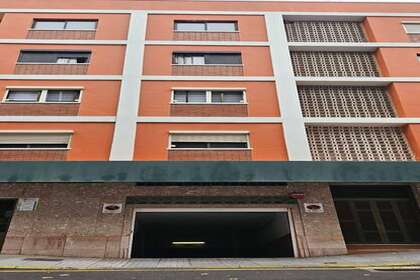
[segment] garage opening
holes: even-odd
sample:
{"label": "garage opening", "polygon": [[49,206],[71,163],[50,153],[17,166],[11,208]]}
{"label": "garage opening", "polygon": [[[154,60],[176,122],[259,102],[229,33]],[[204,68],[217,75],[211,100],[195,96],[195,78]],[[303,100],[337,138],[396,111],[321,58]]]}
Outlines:
{"label": "garage opening", "polygon": [[16,200],[12,199],[0,199],[0,250],[2,249],[5,238],[9,227],[10,223],[16,204]]}
{"label": "garage opening", "polygon": [[136,212],[131,258],[247,258],[280,257],[294,257],[292,240],[287,212]]}
{"label": "garage opening", "polygon": [[349,250],[355,250],[382,248],[390,248],[390,245],[397,245],[420,244],[420,210],[409,186],[332,186],[331,189],[343,235]]}

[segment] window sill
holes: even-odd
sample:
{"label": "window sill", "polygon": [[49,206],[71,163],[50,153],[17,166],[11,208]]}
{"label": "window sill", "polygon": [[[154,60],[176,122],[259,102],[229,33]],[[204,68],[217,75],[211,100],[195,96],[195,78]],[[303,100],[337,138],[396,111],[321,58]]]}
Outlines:
{"label": "window sill", "polygon": [[194,103],[188,103],[174,102],[170,102],[171,105],[248,105],[248,103],[247,102],[239,103],[227,103],[229,102],[223,103],[210,103],[206,102],[204,103],[200,102]]}
{"label": "window sill", "polygon": [[74,102],[36,102],[26,101],[22,102],[14,101],[2,101],[1,104],[70,104],[78,104],[82,103],[80,101]]}
{"label": "window sill", "polygon": [[183,31],[173,30],[173,32],[180,33],[239,33],[239,31]]}
{"label": "window sill", "polygon": [[245,65],[243,64],[172,64],[172,66],[228,66],[232,67],[233,66],[238,67],[242,67]]}
{"label": "window sill", "polygon": [[16,65],[90,65],[90,63],[51,63],[35,62],[17,62]]}
{"label": "window sill", "polygon": [[72,148],[0,148],[0,151],[32,151],[36,150],[47,151],[67,151],[71,149]]}
{"label": "window sill", "polygon": [[92,31],[96,31],[96,29],[39,29],[29,28],[28,31],[86,31],[90,32]]}
{"label": "window sill", "polygon": [[178,151],[176,150],[182,151],[186,151],[190,150],[195,151],[245,151],[254,150],[251,148],[167,148],[167,150],[174,151]]}

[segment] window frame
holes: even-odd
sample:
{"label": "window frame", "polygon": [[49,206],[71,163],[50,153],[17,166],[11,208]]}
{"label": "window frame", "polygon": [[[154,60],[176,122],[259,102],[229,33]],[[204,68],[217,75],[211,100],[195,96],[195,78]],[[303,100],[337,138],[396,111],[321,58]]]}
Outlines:
{"label": "window frame", "polygon": [[[38,87],[40,88],[34,87],[6,87],[6,90],[1,102],[3,104],[59,104],[80,104],[81,102],[84,89],[83,87]],[[52,102],[46,101],[47,96],[49,91],[51,91],[52,90],[66,90],[79,91],[79,96],[77,100],[72,102]],[[22,90],[33,91],[41,91],[38,101],[21,101],[23,102],[15,101],[8,101],[9,92],[12,91],[16,91]]]}
{"label": "window frame", "polygon": [[[209,33],[238,33],[239,31],[239,25],[237,20],[211,20],[207,21],[195,20],[174,20],[173,28],[173,32],[185,32],[198,33],[202,32]],[[211,23],[233,23],[235,27],[235,31],[209,31],[208,28],[208,24]],[[204,24],[204,30],[202,31],[189,31],[177,30],[177,25],[180,23],[193,23]]]}
{"label": "window frame", "polygon": [[[34,18],[30,29],[28,30],[50,31],[96,31],[98,26],[98,19],[40,19]],[[67,26],[69,22],[94,22],[95,24],[95,28],[93,29],[68,29]],[[65,23],[63,29],[43,28],[36,28],[37,21],[38,22],[43,22],[41,21],[48,22],[61,22]]]}
{"label": "window frame", "polygon": [[[170,104],[175,105],[180,105],[178,104],[185,105],[247,105],[246,90],[245,88],[172,88],[171,93],[171,95]],[[175,99],[175,92],[177,91],[205,91],[206,98],[206,102],[196,102],[192,103],[186,102],[177,102]],[[212,99],[212,93],[218,91],[233,92],[237,92],[241,91],[242,93],[242,98],[243,102],[236,103],[230,102],[213,102]]]}
{"label": "window frame", "polygon": [[[17,151],[38,150],[49,150],[66,151],[71,150],[72,136],[73,138],[74,131],[72,130],[0,130],[0,135],[9,133],[13,134],[32,134],[59,134],[68,135],[68,138],[67,147],[59,148],[50,148],[46,147],[32,148],[1,148],[1,145],[0,147],[0,151],[5,151],[10,150]],[[9,143],[12,144],[26,144],[24,143]],[[27,143],[30,144],[32,143]]]}
{"label": "window frame", "polygon": [[[92,55],[92,51],[90,50],[55,50],[57,49],[51,50],[47,50],[39,49],[41,50],[35,49],[37,50],[29,49],[31,50],[25,49],[21,49],[18,56],[16,64],[19,65],[40,65],[38,64],[45,65],[89,65],[91,61]],[[61,56],[57,56],[56,61],[60,58],[64,58],[69,59],[75,58],[76,60],[80,58],[85,58],[82,56],[78,56],[72,57],[67,54],[70,53],[86,53],[90,54],[86,57],[87,61],[88,62],[78,63],[68,63],[46,62],[23,62],[19,61],[23,55],[21,54],[25,52],[29,52],[48,53],[61,53],[59,52],[66,53]]]}
{"label": "window frame", "polygon": [[[244,66],[243,61],[242,52],[173,52],[172,55],[172,66],[176,65],[179,66],[234,66],[239,67]],[[221,64],[214,64],[206,63],[207,59],[206,58],[207,55],[213,55],[211,54],[218,55],[226,55],[230,54],[235,55],[239,55],[240,59],[241,62],[237,64],[231,64],[227,63]],[[190,57],[188,56],[192,57],[197,56],[195,57],[203,56],[204,58],[204,64],[176,64],[177,56]]]}
{"label": "window frame", "polygon": [[[168,141],[168,145],[167,150],[175,151],[180,150],[198,150],[205,151],[210,150],[208,151],[214,150],[227,151],[238,150],[236,151],[247,150],[252,150],[250,139],[250,132],[248,131],[169,131]],[[176,148],[172,147],[172,136],[174,135],[178,135],[180,134],[186,134],[207,135],[205,134],[212,135],[233,135],[237,134],[239,135],[243,135],[247,138],[246,139],[247,148]],[[209,142],[202,142],[205,143],[211,143]],[[223,143],[225,142],[221,142],[219,143]]]}

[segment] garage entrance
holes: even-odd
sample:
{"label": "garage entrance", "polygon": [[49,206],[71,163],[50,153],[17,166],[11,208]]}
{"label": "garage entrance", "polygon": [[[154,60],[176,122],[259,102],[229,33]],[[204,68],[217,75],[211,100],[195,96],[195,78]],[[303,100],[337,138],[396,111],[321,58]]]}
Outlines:
{"label": "garage entrance", "polygon": [[154,211],[140,210],[136,211],[131,257],[136,258],[251,258],[274,257],[294,257],[294,250],[292,236],[289,223],[288,212],[284,211],[271,212],[246,210],[246,212],[233,209],[219,211],[212,209],[198,212],[193,210]]}
{"label": "garage entrance", "polygon": [[12,199],[0,199],[0,251],[1,251],[10,223],[16,204],[16,200]]}

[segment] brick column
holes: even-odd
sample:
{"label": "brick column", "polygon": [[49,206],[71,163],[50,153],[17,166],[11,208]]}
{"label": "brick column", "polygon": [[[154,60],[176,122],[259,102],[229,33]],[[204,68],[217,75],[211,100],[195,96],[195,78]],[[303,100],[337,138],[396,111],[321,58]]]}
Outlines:
{"label": "brick column", "polygon": [[[313,183],[307,184],[301,183],[303,184],[292,184],[294,191],[299,191],[304,193],[305,195],[304,199],[299,201],[299,209],[301,213],[301,217],[303,222],[303,227],[310,256],[315,256],[338,255],[347,253],[346,245],[342,234],[334,204],[328,184],[319,184]],[[304,209],[304,203],[322,203],[324,208],[324,213],[306,213]]]}

